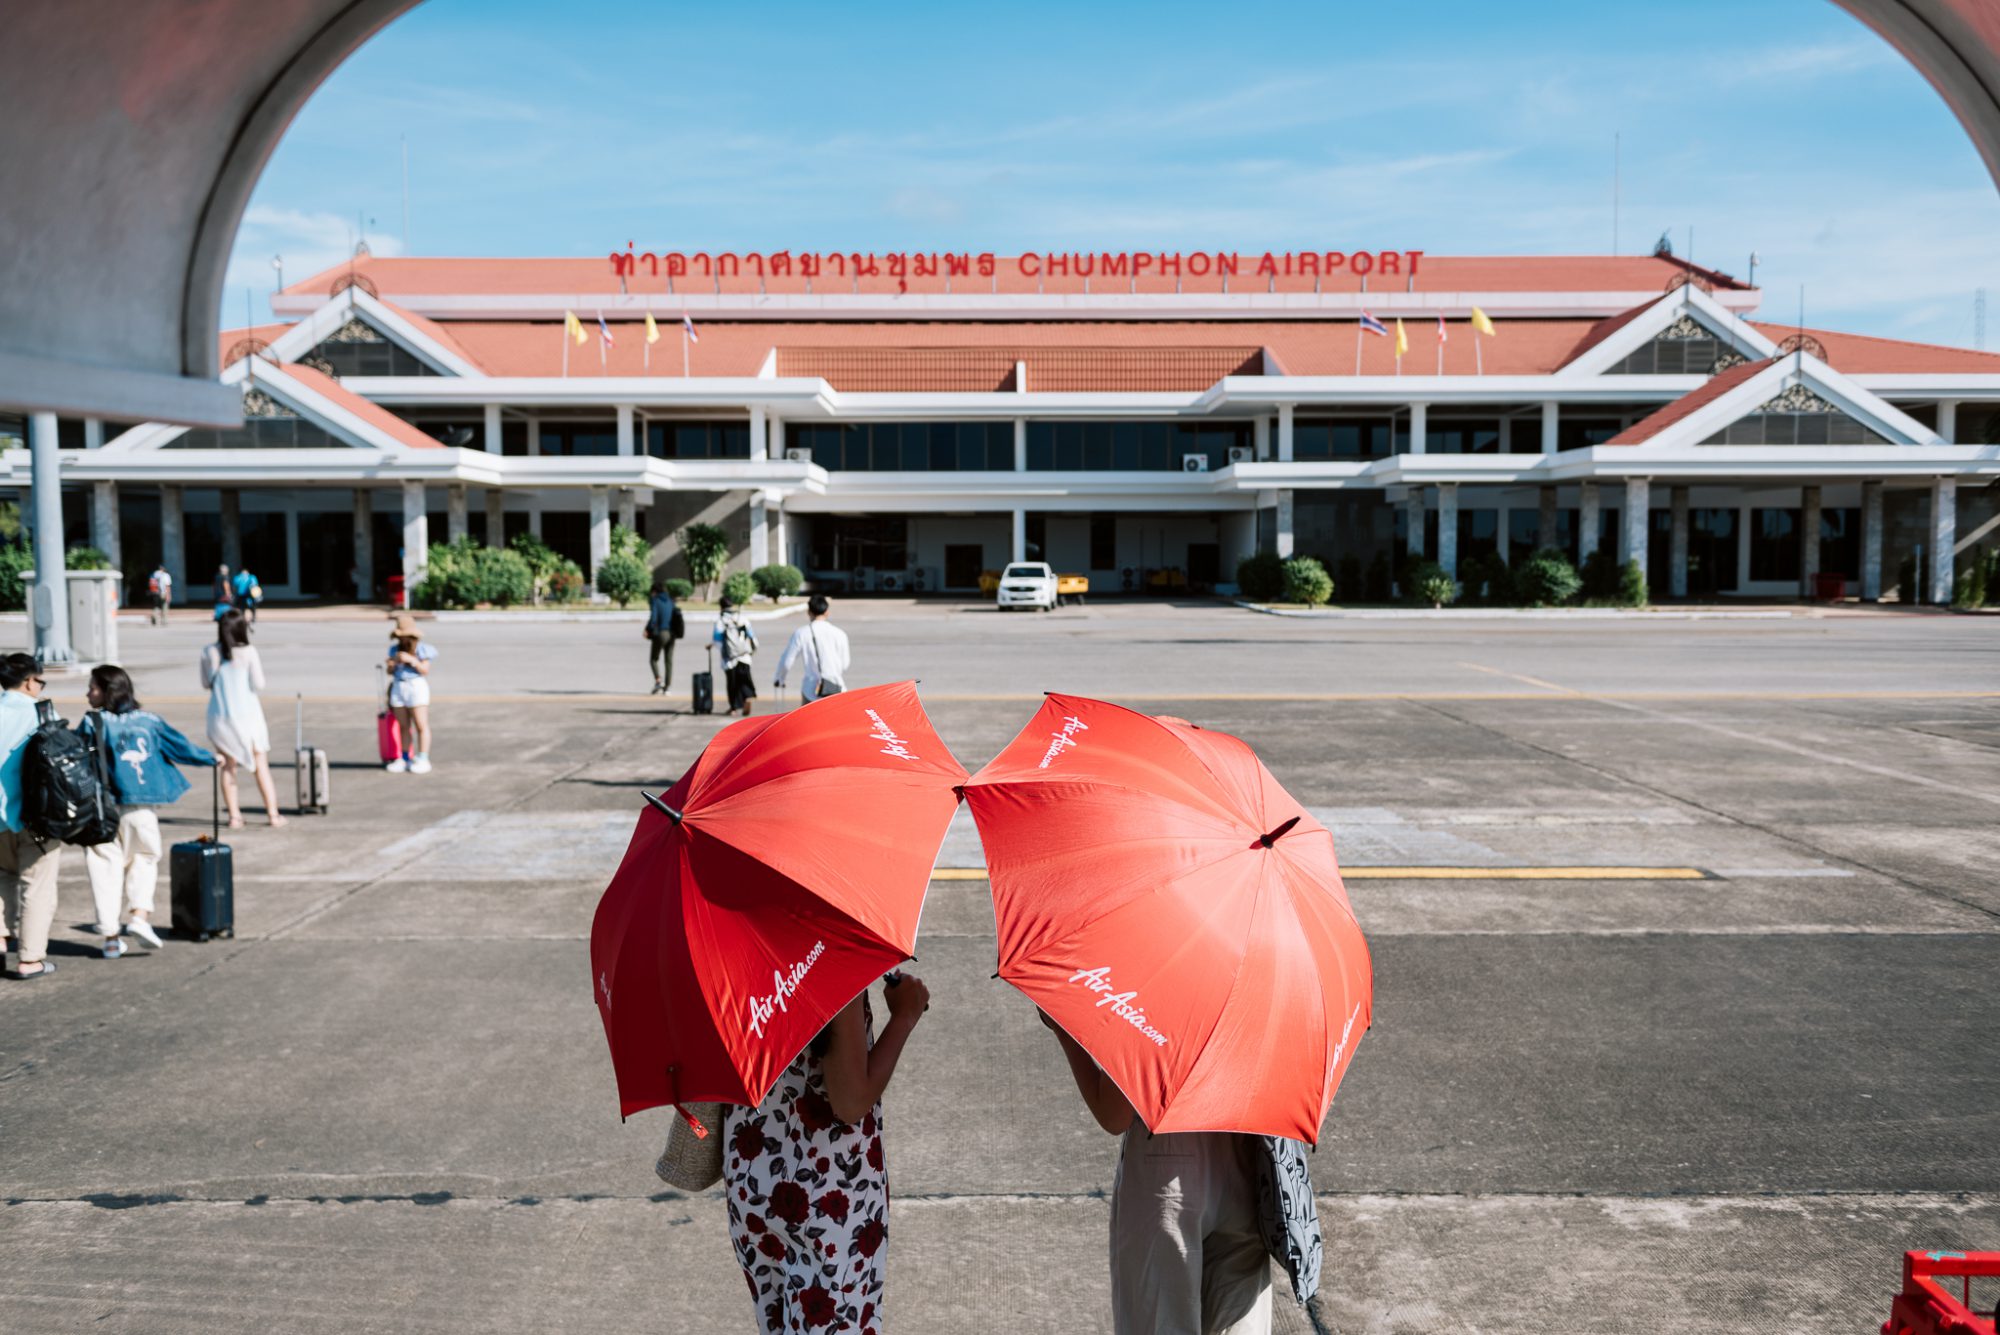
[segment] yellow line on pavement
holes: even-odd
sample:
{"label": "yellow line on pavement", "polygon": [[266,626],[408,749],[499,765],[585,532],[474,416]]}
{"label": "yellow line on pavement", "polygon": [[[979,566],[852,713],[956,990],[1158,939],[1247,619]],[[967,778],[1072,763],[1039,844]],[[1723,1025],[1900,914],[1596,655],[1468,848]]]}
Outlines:
{"label": "yellow line on pavement", "polygon": [[[1169,692],[1161,693],[1115,693],[1121,703],[1209,702],[1214,703],[1329,703],[1374,702],[1565,701],[1746,702],[2000,699],[2000,690],[1759,691],[1737,690],[1583,691],[1547,684],[1547,689],[1485,692],[1447,691],[1432,692],[1242,693]],[[476,693],[440,695],[436,703],[527,705],[608,704],[646,705],[655,699],[643,691],[588,693]],[[1044,693],[921,693],[927,703],[1038,703]],[[380,703],[381,695],[309,695],[312,706]],[[160,695],[148,693],[145,699],[161,704],[194,705],[207,703],[207,695]],[[663,716],[686,712],[678,702],[652,705]],[[49,694],[81,696],[81,677],[76,690],[65,692],[59,679]]]}
{"label": "yellow line on pavement", "polygon": [[[1341,869],[1345,880],[1710,880],[1709,872],[1691,867],[1603,866],[1570,866],[1525,867],[1349,866]],[[934,881],[984,881],[989,878],[985,869],[937,868],[931,873]]]}

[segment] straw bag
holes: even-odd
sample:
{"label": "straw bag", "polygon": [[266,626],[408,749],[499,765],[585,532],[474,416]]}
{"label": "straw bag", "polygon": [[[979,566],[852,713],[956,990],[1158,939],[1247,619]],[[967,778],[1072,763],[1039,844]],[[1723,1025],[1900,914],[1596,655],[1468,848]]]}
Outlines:
{"label": "straw bag", "polygon": [[695,1103],[680,1106],[673,1121],[667,1142],[656,1164],[656,1175],[670,1186],[687,1191],[703,1191],[717,1184],[722,1178],[723,1156],[721,1130],[723,1111],[722,1103]]}

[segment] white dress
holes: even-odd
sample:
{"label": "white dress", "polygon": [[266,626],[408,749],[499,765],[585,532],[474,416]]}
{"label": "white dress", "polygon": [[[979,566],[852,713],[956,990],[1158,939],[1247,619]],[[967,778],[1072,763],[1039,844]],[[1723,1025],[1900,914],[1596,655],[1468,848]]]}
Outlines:
{"label": "white dress", "polygon": [[206,721],[207,736],[214,749],[246,767],[254,766],[254,753],[270,751],[269,730],[257,695],[266,685],[257,650],[251,646],[236,646],[230,659],[222,660],[219,645],[211,644],[204,649],[200,662],[202,683],[210,692]]}

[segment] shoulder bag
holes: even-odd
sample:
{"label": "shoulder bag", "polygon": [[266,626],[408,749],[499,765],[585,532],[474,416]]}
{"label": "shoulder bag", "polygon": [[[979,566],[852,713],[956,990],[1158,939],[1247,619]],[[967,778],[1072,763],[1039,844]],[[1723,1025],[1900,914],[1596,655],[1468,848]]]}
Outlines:
{"label": "shoulder bag", "polygon": [[818,644],[816,622],[809,621],[808,628],[814,649],[819,675],[814,699],[822,699],[841,693],[844,689],[844,684],[827,680],[825,671],[826,667],[823,652]]}
{"label": "shoulder bag", "polygon": [[676,1108],[667,1143],[655,1165],[656,1176],[669,1185],[690,1192],[704,1191],[718,1183],[722,1178],[723,1155],[721,1130],[724,1106],[717,1102],[691,1104]]}

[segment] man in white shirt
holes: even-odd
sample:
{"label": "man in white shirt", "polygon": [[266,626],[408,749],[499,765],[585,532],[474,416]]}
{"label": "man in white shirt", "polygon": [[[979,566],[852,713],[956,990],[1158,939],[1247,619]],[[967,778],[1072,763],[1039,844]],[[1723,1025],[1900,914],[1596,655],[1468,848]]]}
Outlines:
{"label": "man in white shirt", "polygon": [[845,632],[828,622],[829,600],[823,595],[815,594],[808,600],[808,622],[793,633],[778,663],[774,684],[777,689],[783,689],[788,674],[795,663],[801,664],[801,700],[805,703],[844,691],[850,662],[849,640]]}

